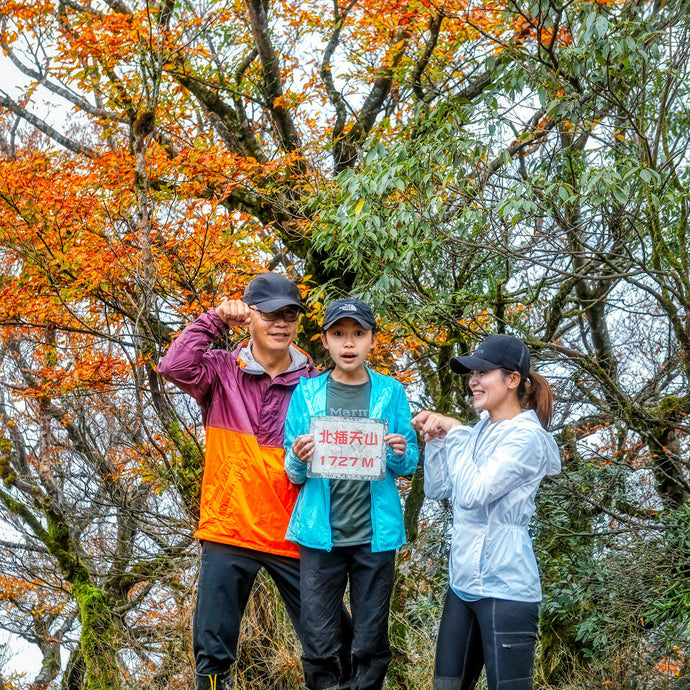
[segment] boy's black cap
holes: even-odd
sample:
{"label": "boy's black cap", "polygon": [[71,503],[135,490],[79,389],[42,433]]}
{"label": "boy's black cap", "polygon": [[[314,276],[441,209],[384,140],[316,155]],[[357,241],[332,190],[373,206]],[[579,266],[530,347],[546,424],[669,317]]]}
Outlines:
{"label": "boy's black cap", "polygon": [[304,312],[299,291],[296,284],[286,277],[276,273],[268,272],[254,276],[245,289],[242,301],[250,305],[255,305],[260,311],[269,312],[277,310],[285,307],[292,306]]}
{"label": "boy's black cap", "polygon": [[520,373],[521,377],[526,378],[530,370],[530,354],[525,344],[516,337],[505,334],[496,334],[488,337],[479,345],[471,355],[453,357],[450,361],[450,367],[455,373],[464,374],[474,371],[486,371],[491,369],[500,368]]}
{"label": "boy's black cap", "polygon": [[367,330],[374,330],[376,326],[375,316],[370,306],[359,300],[352,298],[345,298],[337,300],[328,306],[325,313],[322,325],[322,330],[326,331],[336,322],[340,319],[348,317],[354,319]]}

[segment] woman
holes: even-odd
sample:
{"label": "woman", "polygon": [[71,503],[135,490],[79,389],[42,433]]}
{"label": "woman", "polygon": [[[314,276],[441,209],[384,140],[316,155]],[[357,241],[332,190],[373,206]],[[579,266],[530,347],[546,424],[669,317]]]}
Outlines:
{"label": "woman", "polygon": [[453,498],[453,523],[449,570],[449,586],[438,635],[433,686],[435,690],[472,690],[485,665],[489,690],[531,690],[541,590],[537,566],[528,530],[535,509],[534,498],[543,476],[560,473],[559,451],[547,429],[552,415],[552,395],[547,381],[530,369],[530,355],[524,343],[515,337],[503,334],[487,337],[472,355],[452,358],[449,365],[455,373],[468,374],[475,408],[481,412],[480,421],[472,427],[437,412],[423,411],[413,419],[413,426],[426,438],[425,493],[432,499]]}

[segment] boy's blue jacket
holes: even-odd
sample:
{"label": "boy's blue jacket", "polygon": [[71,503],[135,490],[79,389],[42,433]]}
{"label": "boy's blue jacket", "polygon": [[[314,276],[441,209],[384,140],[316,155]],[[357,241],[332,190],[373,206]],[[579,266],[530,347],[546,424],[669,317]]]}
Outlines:
{"label": "boy's blue jacket", "polygon": [[[310,379],[302,378],[292,396],[288,410],[285,428],[285,469],[289,479],[296,484],[304,484],[299,494],[286,535],[287,540],[312,548],[331,550],[332,544],[330,521],[330,488],[328,478],[306,478],[307,465],[299,460],[292,451],[292,444],[297,436],[309,433],[311,417],[326,414],[326,395],[328,374]],[[415,471],[419,454],[416,435],[411,426],[411,413],[403,386],[396,380],[367,369],[371,381],[370,418],[388,419],[388,432],[403,434],[407,440],[407,451],[401,458],[388,449],[386,461],[386,475],[384,480],[370,482],[371,495],[372,551],[377,552],[396,549],[406,542],[400,499],[393,475],[409,475]]]}

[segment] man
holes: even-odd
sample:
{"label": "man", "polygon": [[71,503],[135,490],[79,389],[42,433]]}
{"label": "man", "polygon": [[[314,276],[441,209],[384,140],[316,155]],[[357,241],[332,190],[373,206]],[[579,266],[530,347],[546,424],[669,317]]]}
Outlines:
{"label": "man", "polygon": [[[241,620],[258,570],[265,568],[276,584],[295,629],[301,638],[298,548],[284,537],[298,491],[285,476],[283,441],[285,417],[291,395],[300,378],[318,375],[312,359],[293,344],[303,307],[297,286],[288,278],[271,272],[255,276],[246,288],[242,300],[228,300],[199,317],[180,334],[159,364],[158,371],[194,398],[201,407],[206,434],[205,464],[201,495],[200,520],[196,535],[201,541],[202,554],[193,632],[197,690],[230,690],[233,686],[233,674]],[[208,347],[233,326],[248,326],[250,339],[232,352]]]}

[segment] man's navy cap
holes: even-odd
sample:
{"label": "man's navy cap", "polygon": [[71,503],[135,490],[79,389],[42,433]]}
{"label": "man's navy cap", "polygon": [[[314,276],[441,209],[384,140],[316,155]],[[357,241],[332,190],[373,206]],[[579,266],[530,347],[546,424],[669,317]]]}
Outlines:
{"label": "man's navy cap", "polygon": [[370,306],[359,300],[352,298],[343,298],[335,301],[328,306],[325,313],[321,330],[326,331],[336,322],[340,319],[348,317],[354,319],[367,330],[374,330],[376,326],[376,322],[374,314]]}
{"label": "man's navy cap", "polygon": [[260,311],[269,312],[292,306],[304,312],[299,291],[296,284],[286,277],[276,273],[267,272],[255,276],[249,283],[244,291],[243,300],[247,305],[255,305]]}
{"label": "man's navy cap", "polygon": [[511,371],[516,371],[525,379],[530,371],[530,354],[525,344],[519,339],[513,336],[505,334],[496,334],[488,337],[479,345],[471,355],[453,357],[450,361],[450,367],[455,373],[464,374],[474,371],[486,371],[492,369],[501,368]]}

